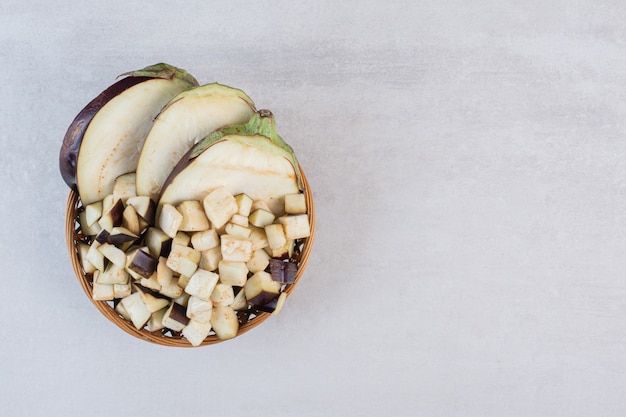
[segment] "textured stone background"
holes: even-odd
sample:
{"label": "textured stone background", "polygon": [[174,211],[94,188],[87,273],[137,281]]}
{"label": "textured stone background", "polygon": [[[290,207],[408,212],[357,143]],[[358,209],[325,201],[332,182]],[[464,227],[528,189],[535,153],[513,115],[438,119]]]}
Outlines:
{"label": "textured stone background", "polygon": [[[0,104],[0,184],[5,195],[0,204],[0,295],[0,406],[6,416],[214,415],[335,416],[617,416],[626,415],[626,214],[626,104],[626,4],[618,1],[296,1],[256,2],[38,1],[4,0],[0,6],[0,65],[3,75]],[[61,140],[74,115],[122,72],[163,61],[185,68],[204,83],[216,81],[245,89],[260,107],[275,112],[281,135],[293,145],[315,191],[318,218],[315,251],[305,275],[282,313],[238,339],[203,349],[176,350],[150,345],[126,335],[100,315],[86,298],[72,273],[64,242],[64,207],[68,190],[59,175],[57,157]]]}

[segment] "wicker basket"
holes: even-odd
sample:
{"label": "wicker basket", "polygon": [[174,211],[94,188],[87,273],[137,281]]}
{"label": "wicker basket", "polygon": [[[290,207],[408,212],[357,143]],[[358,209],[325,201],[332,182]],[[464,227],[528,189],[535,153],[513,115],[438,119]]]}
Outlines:
{"label": "wicker basket", "polygon": [[[188,341],[179,334],[168,331],[159,331],[151,332],[145,328],[139,330],[115,311],[113,306],[113,302],[97,301],[92,298],[92,283],[90,274],[86,274],[81,265],[78,256],[77,243],[83,239],[78,220],[78,215],[83,208],[78,195],[74,191],[70,191],[66,209],[66,242],[71,262],[76,276],[86,295],[96,308],[108,319],[127,333],[140,339],[163,346],[180,347],[193,347]],[[313,245],[315,230],[315,212],[312,194],[306,176],[300,167],[308,213],[311,233],[309,238],[303,239],[296,248],[294,257],[298,265],[298,269],[294,284],[287,284],[283,291],[289,296],[300,280],[307,265]],[[271,314],[266,312],[256,311],[244,322],[240,322],[239,331],[237,337],[256,327],[269,318]],[[199,346],[204,346],[222,342],[212,332]]]}

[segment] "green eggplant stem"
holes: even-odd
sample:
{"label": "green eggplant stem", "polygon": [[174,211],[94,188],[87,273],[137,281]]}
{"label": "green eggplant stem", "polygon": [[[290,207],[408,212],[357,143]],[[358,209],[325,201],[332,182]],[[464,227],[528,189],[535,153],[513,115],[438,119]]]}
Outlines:
{"label": "green eggplant stem", "polygon": [[258,135],[269,139],[274,144],[289,154],[289,162],[293,165],[299,188],[303,191],[303,184],[297,159],[293,150],[277,133],[275,119],[271,111],[266,109],[261,109],[256,112],[246,124],[228,126],[213,132],[197,143],[190,157],[192,159],[196,157],[200,154],[207,148],[221,141],[226,137],[231,135],[244,136],[253,136]]}
{"label": "green eggplant stem", "polygon": [[138,77],[146,77],[168,79],[178,78],[189,83],[193,86],[198,86],[198,81],[193,76],[183,69],[164,63],[159,63],[154,65],[148,66],[142,69],[128,72],[119,75],[118,78],[123,76]]}

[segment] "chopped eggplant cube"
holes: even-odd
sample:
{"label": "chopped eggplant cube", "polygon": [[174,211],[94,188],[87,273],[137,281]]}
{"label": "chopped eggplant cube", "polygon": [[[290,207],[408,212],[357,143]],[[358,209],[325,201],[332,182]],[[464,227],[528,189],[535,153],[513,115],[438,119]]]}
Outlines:
{"label": "chopped eggplant cube", "polygon": [[273,258],[269,260],[270,272],[273,280],[285,284],[293,284],[295,281],[297,270],[297,264],[290,262],[286,262],[280,259]]}
{"label": "chopped eggplant cube", "polygon": [[128,267],[128,268],[136,273],[142,277],[146,278],[150,278],[157,269],[158,260],[146,251],[142,250],[137,250],[134,255]]}

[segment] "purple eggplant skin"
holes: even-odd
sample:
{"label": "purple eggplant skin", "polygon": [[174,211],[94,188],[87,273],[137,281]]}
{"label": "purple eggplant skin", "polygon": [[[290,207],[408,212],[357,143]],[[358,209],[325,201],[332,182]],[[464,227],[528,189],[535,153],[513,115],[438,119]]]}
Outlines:
{"label": "purple eggplant skin", "polygon": [[274,298],[270,299],[263,304],[261,305],[256,305],[254,306],[256,310],[265,312],[269,313],[273,313],[276,309],[278,304],[278,299],[280,294],[276,294]]}
{"label": "purple eggplant skin", "polygon": [[145,278],[150,278],[157,269],[158,260],[150,254],[143,251],[144,250],[140,250],[136,252],[136,253],[134,258],[130,264],[128,268],[135,272],[141,276]]}
{"label": "purple eggplant skin", "polygon": [[123,213],[125,208],[123,203],[121,199],[118,199],[113,206],[108,212],[103,215],[106,216],[110,216],[112,223],[112,227],[117,227],[122,226],[123,222]]}
{"label": "purple eggplant skin", "polygon": [[280,293],[275,293],[263,290],[258,294],[254,297],[248,299],[248,302],[258,308],[260,306],[265,306],[273,300],[279,297]]}
{"label": "purple eggplant skin", "polygon": [[297,266],[295,263],[283,261],[283,259],[279,258],[272,258],[269,262],[270,273],[273,280],[279,282],[283,284],[294,284],[297,272]]}
{"label": "purple eggplant skin", "polygon": [[[130,235],[125,233],[112,233],[109,238],[110,242],[107,242],[111,244],[112,244],[118,248],[125,243],[129,242],[133,242],[137,240],[138,236],[134,235]],[[115,230],[112,231],[115,232]]]}
{"label": "purple eggplant skin", "polygon": [[102,244],[107,243],[112,243],[110,232],[105,229],[103,229],[96,235],[95,239],[98,243]]}
{"label": "purple eggplant skin", "polygon": [[77,192],[77,184],[76,173],[78,154],[82,141],[85,132],[90,123],[99,110],[111,100],[126,90],[142,82],[153,79],[153,77],[145,76],[129,76],[114,83],[96,97],[81,110],[70,125],[64,137],[59,156],[59,166],[62,177],[65,183],[73,190]]}
{"label": "purple eggplant skin", "polygon": [[135,235],[131,235],[123,233],[114,233],[116,232],[115,228],[111,233],[105,229],[103,229],[96,235],[95,239],[98,243],[102,244],[106,243],[111,244],[119,248],[124,243],[136,241],[139,237]]}
{"label": "purple eggplant skin", "polygon": [[173,305],[172,309],[170,313],[170,318],[186,326],[189,322],[190,319],[186,316],[186,308],[183,306],[177,303],[173,303]]}
{"label": "purple eggplant skin", "polygon": [[158,292],[144,286],[138,283],[133,283],[133,286],[139,291],[143,292],[144,294],[148,294],[156,298],[165,299],[169,299],[167,296],[163,295]]}

